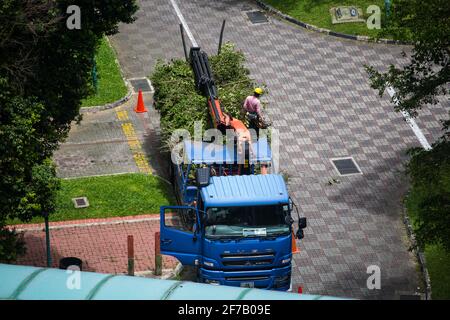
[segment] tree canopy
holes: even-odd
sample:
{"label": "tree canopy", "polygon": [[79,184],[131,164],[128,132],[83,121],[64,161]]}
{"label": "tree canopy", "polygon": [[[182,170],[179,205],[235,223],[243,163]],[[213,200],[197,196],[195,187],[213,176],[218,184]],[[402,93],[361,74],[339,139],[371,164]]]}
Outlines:
{"label": "tree canopy", "polygon": [[[130,23],[134,21],[133,15],[138,9],[135,0],[116,1],[112,0],[4,0],[0,5],[0,170],[2,177],[0,182],[0,260],[8,261],[15,258],[17,253],[23,252],[19,241],[4,226],[7,219],[18,218],[26,222],[35,216],[54,209],[54,199],[58,186],[54,167],[49,160],[61,141],[67,136],[72,121],[78,119],[81,101],[91,93],[90,76],[95,52],[102,36],[117,33],[119,22]],[[66,22],[70,15],[67,11],[69,5],[77,5],[81,11],[81,29],[67,29]]]}
{"label": "tree canopy", "polygon": [[[395,111],[406,111],[413,117],[417,116],[422,108],[432,108],[449,93],[450,68],[449,64],[450,56],[450,7],[447,0],[431,0],[427,1],[411,0],[395,0],[388,26],[381,35],[391,34],[397,40],[409,42],[413,45],[409,62],[403,66],[390,65],[386,72],[381,72],[370,66],[366,66],[370,79],[371,85],[382,96],[387,86],[392,86],[397,92],[391,101],[399,101],[395,106]],[[442,136],[433,142],[431,151],[418,148],[410,150],[411,159],[407,167],[412,186],[408,201],[414,209],[414,224],[416,236],[420,245],[438,243],[450,250],[450,164],[449,117],[442,119]]]}

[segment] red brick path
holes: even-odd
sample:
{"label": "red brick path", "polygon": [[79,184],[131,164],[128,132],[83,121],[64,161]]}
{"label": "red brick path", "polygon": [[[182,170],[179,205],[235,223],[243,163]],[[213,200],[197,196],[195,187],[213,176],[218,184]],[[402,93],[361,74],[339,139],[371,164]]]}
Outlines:
{"label": "red brick path", "polygon": [[[58,267],[59,261],[62,257],[72,256],[80,258],[83,262],[83,271],[91,271],[103,273],[127,273],[127,235],[134,235],[135,259],[135,272],[154,270],[154,239],[155,232],[159,231],[159,217],[153,214],[118,218],[97,219],[57,222],[50,222],[50,239],[52,255],[53,267]],[[23,230],[27,247],[27,253],[17,261],[17,264],[39,266],[46,266],[46,253],[44,224],[15,225],[16,230]],[[177,261],[174,257],[163,256],[163,269],[175,268]]]}

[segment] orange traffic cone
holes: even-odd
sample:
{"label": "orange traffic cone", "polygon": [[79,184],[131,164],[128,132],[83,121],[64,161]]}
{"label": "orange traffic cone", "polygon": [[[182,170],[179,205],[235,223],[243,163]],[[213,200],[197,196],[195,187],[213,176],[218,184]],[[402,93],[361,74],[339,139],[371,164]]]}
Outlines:
{"label": "orange traffic cone", "polygon": [[294,233],[292,230],[292,254],[299,253],[300,251],[297,247],[295,239]]}
{"label": "orange traffic cone", "polygon": [[138,98],[137,104],[135,110],[136,113],[142,113],[147,112],[147,108],[146,110],[143,99],[142,91],[143,90],[139,89]]}

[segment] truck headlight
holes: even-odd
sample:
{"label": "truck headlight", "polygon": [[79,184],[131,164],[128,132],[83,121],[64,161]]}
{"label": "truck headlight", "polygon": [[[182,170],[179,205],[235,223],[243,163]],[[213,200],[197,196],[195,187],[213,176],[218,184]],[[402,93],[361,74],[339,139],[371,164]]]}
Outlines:
{"label": "truck headlight", "polygon": [[286,258],[288,259],[284,259],[280,262],[283,264],[286,264],[291,262],[291,258]]}
{"label": "truck headlight", "polygon": [[210,267],[214,267],[214,263],[212,262],[204,262],[204,265]]}

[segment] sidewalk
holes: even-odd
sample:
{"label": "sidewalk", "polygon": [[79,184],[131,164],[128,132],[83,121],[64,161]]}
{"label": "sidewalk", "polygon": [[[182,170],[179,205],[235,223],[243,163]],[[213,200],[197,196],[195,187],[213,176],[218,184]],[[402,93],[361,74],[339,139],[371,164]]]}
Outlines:
{"label": "sidewalk", "polygon": [[[52,267],[58,268],[60,258],[71,256],[77,257],[83,261],[83,271],[119,274],[127,272],[127,235],[133,235],[134,239],[135,265],[135,273],[153,271],[155,267],[154,251],[155,247],[155,232],[159,231],[159,215],[141,215],[118,218],[97,219],[55,222],[50,222],[50,240],[52,256]],[[46,259],[45,228],[43,224],[27,224],[13,226],[19,231],[24,231],[24,236],[27,248],[27,253],[17,260],[17,264],[46,267]],[[174,269],[178,263],[177,259],[167,256],[163,256],[163,269]]]}

